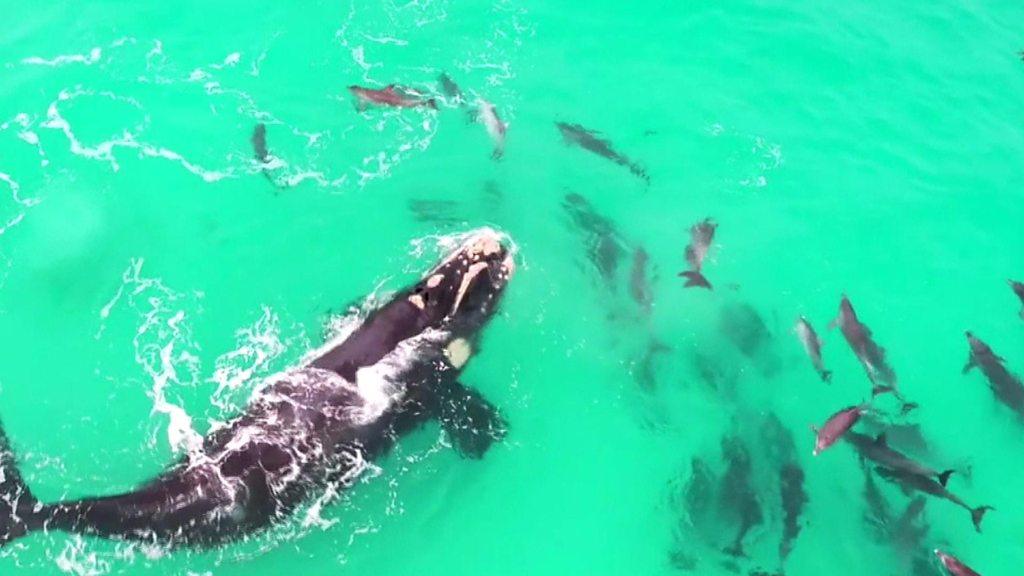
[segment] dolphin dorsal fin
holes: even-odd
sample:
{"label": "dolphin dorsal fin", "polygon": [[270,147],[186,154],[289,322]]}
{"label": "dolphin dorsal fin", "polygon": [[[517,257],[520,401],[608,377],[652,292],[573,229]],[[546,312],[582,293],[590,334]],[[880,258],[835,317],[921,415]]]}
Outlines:
{"label": "dolphin dorsal fin", "polygon": [[388,93],[394,93],[395,89],[395,84],[388,84],[383,90],[383,92]]}
{"label": "dolphin dorsal fin", "polygon": [[875,439],[875,444],[881,447],[887,447],[887,440],[886,433],[882,432],[877,435]]}

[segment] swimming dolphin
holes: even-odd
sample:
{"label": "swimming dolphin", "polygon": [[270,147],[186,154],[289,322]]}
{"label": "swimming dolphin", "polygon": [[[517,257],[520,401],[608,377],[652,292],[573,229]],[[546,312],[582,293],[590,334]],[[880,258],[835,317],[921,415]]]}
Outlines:
{"label": "swimming dolphin", "polygon": [[850,430],[844,437],[847,441],[851,443],[861,456],[887,468],[934,478],[944,487],[955,470],[947,470],[939,472],[927,466],[917,462],[889,446],[884,433],[874,438]]}
{"label": "swimming dolphin", "polygon": [[439,419],[455,447],[466,457],[479,458],[504,435],[505,425],[497,410],[478,393],[457,381],[483,328],[493,314],[514,269],[513,257],[500,235],[485,228],[474,233],[423,278],[372,313],[351,332],[310,355],[300,366],[271,377],[254,393],[245,411],[206,437],[200,451],[134,490],[122,494],[48,503],[37,501],[19,474],[8,438],[0,432],[0,545],[33,531],[46,529],[175,546],[213,546],[254,533],[289,515],[298,505],[331,485],[350,488],[370,462],[384,454],[400,436],[417,428],[429,418]]}
{"label": "swimming dolphin", "polygon": [[865,483],[863,493],[867,506],[863,516],[864,522],[874,529],[874,537],[880,542],[889,541],[891,524],[893,520],[889,502],[885,498],[874,479],[874,474],[866,463],[862,462]]}
{"label": "swimming dolphin", "polygon": [[738,516],[739,526],[732,544],[725,548],[724,552],[735,557],[746,557],[743,547],[743,541],[749,531],[764,522],[764,514],[752,484],[753,472],[750,455],[746,446],[738,436],[723,437],[721,445],[723,458],[727,463],[726,472],[722,479],[719,496],[723,508],[730,509]]}
{"label": "swimming dolphin", "polygon": [[750,304],[742,302],[728,302],[720,308],[718,326],[720,331],[725,337],[741,354],[752,362],[765,377],[772,377],[777,373],[781,362],[773,346],[773,337],[760,313]]}
{"label": "swimming dolphin", "polygon": [[620,261],[626,254],[626,244],[610,220],[597,212],[591,203],[582,194],[570,193],[565,196],[562,204],[575,226],[584,233],[588,256],[609,289],[615,291],[618,283],[617,275]]}
{"label": "swimming dolphin", "polygon": [[988,381],[993,392],[1002,403],[1024,418],[1024,385],[1019,378],[1009,372],[1004,365],[1005,360],[994,353],[988,345],[968,331],[966,335],[970,346],[969,358],[963,370],[965,374],[974,368],[980,368]]}
{"label": "swimming dolphin", "polygon": [[446,73],[441,73],[438,79],[441,85],[442,91],[447,98],[456,104],[462,106],[466,105],[466,100],[460,88]]}
{"label": "swimming dolphin", "polygon": [[1008,280],[1008,283],[1013,291],[1017,296],[1021,302],[1022,307],[1018,315],[1024,320],[1024,282],[1021,282],[1012,280]]}
{"label": "swimming dolphin", "polygon": [[986,511],[994,510],[989,506],[982,506],[973,508],[966,504],[961,498],[950,492],[933,478],[901,470],[895,470],[878,466],[875,471],[883,478],[899,485],[906,491],[917,491],[947,500],[969,511],[977,532],[981,533],[981,523]]}
{"label": "swimming dolphin", "polygon": [[610,160],[616,164],[628,168],[632,174],[650,184],[650,179],[645,169],[638,164],[613,149],[609,141],[600,137],[600,133],[577,124],[570,124],[556,121],[555,126],[559,129],[565,143],[574,145]]}
{"label": "swimming dolphin", "polygon": [[799,463],[796,446],[792,434],[782,423],[775,414],[770,413],[762,426],[761,436],[767,443],[774,464],[778,465],[779,488],[783,512],[783,532],[779,547],[780,560],[784,563],[791,552],[802,529],[800,518],[808,501],[808,495],[805,488],[805,474]]}
{"label": "swimming dolphin", "polygon": [[280,188],[281,186],[275,181],[268,168],[273,159],[269,153],[266,142],[266,126],[262,122],[255,125],[250,141],[252,145],[255,160],[260,164],[261,172],[271,183]]}
{"label": "swimming dolphin", "polygon": [[939,559],[944,568],[953,576],[980,576],[980,574],[973,570],[957,558],[938,549],[933,551]]}
{"label": "swimming dolphin", "polygon": [[904,404],[903,411],[907,412],[917,407],[917,404],[907,402],[897,388],[897,378],[895,372],[887,362],[885,350],[874,342],[870,328],[861,322],[857,316],[848,297],[844,294],[841,299],[839,316],[829,324],[829,328],[833,329],[838,326],[849,345],[861,363],[873,385],[872,396],[887,393],[892,393]]}
{"label": "swimming dolphin", "polygon": [[814,457],[830,447],[852,428],[860,418],[868,410],[866,405],[846,407],[832,415],[820,429],[814,426],[810,427],[816,435],[816,443],[813,453]]}
{"label": "swimming dolphin", "polygon": [[251,138],[251,143],[254,151],[254,155],[257,161],[262,164],[267,164],[270,160],[268,150],[266,144],[266,126],[262,123],[258,123],[254,128]]}
{"label": "swimming dolphin", "polygon": [[435,98],[425,98],[421,95],[408,89],[400,87],[395,84],[391,84],[382,89],[375,89],[353,85],[348,88],[355,98],[357,109],[363,112],[368,106],[375,105],[402,108],[408,108],[425,107],[437,110]]}
{"label": "swimming dolphin", "polygon": [[653,296],[647,273],[647,269],[649,260],[649,255],[642,247],[638,247],[634,250],[629,287],[630,295],[640,308],[644,316],[650,316],[653,304]]}
{"label": "swimming dolphin", "polygon": [[827,383],[831,381],[832,372],[825,368],[821,354],[821,349],[822,343],[813,327],[805,317],[801,316],[797,321],[794,330],[807,355],[811,360],[813,365],[821,380]]}
{"label": "swimming dolphin", "polygon": [[703,263],[710,248],[717,226],[711,218],[706,218],[690,228],[690,242],[686,247],[684,255],[690,269],[677,274],[688,279],[683,287],[700,287],[711,289],[711,285],[701,272]]}
{"label": "swimming dolphin", "polygon": [[500,159],[504,153],[507,126],[500,118],[497,113],[495,106],[486,100],[480,99],[478,107],[477,120],[484,126],[494,145],[492,158],[496,160]]}

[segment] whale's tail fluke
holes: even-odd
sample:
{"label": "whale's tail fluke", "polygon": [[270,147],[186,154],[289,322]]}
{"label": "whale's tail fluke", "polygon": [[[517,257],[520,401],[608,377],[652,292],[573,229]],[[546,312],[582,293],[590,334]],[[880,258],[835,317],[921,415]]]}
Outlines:
{"label": "whale's tail fluke", "polygon": [[30,520],[34,517],[38,502],[33,496],[25,484],[17,467],[14,455],[7,437],[0,425],[0,548],[11,541],[26,534],[31,529]]}

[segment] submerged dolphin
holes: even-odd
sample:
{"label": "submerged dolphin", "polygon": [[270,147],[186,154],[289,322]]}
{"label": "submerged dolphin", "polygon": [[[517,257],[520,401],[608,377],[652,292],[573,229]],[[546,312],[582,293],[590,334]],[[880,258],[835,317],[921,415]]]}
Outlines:
{"label": "submerged dolphin", "polygon": [[965,332],[970,346],[970,353],[969,358],[963,370],[965,374],[974,368],[980,368],[988,381],[993,392],[1000,401],[1015,412],[1019,417],[1024,418],[1024,385],[1019,378],[1009,372],[1004,365],[1005,360],[994,353],[988,345],[976,337],[970,332]]}
{"label": "submerged dolphin", "polygon": [[611,220],[597,212],[591,203],[582,194],[570,193],[565,196],[562,205],[575,225],[586,235],[585,241],[589,258],[610,290],[616,290],[619,264],[626,253],[626,243],[619,234]]}
{"label": "submerged dolphin", "polygon": [[121,494],[50,503],[37,501],[19,474],[8,439],[0,431],[0,546],[35,530],[54,530],[177,546],[214,545],[253,533],[288,515],[301,503],[333,483],[349,488],[371,462],[386,452],[400,436],[437,417],[455,445],[466,456],[478,458],[504,433],[504,424],[496,409],[475,391],[460,384],[457,379],[481,331],[494,312],[514,269],[512,255],[498,234],[486,228],[474,234],[419,281],[373,312],[344,339],[330,343],[296,368],[271,377],[254,394],[245,411],[205,438],[201,451],[134,490]]}
{"label": "submerged dolphin", "polygon": [[948,490],[933,478],[901,470],[894,470],[877,466],[876,471],[882,478],[899,485],[906,491],[917,491],[947,500],[965,509],[970,512],[972,520],[977,532],[981,533],[981,523],[986,511],[994,510],[989,506],[971,507],[960,498]]}
{"label": "submerged dolphin", "polygon": [[652,290],[648,276],[647,271],[649,259],[649,255],[643,247],[638,247],[634,250],[630,278],[629,290],[630,295],[640,308],[642,313],[646,317],[650,316],[653,304],[653,297]]}
{"label": "submerged dolphin", "polygon": [[940,472],[915,461],[889,446],[883,433],[874,438],[856,432],[850,431],[845,435],[845,439],[850,442],[861,456],[890,469],[935,478],[944,487],[955,470],[947,470]]}
{"label": "submerged dolphin", "polygon": [[644,168],[632,160],[613,149],[610,141],[601,138],[599,133],[595,131],[578,124],[572,124],[561,122],[555,122],[556,126],[559,130],[566,144],[572,144],[598,155],[630,170],[631,173],[649,184],[651,179]]}
{"label": "submerged dolphin", "polygon": [[1021,282],[1012,280],[1008,280],[1008,283],[1013,291],[1019,299],[1021,301],[1022,307],[1018,315],[1024,320],[1024,282]]}
{"label": "submerged dolphin", "polygon": [[723,550],[728,554],[735,557],[744,557],[743,541],[750,530],[764,522],[764,515],[755,490],[752,484],[753,472],[750,454],[744,442],[737,436],[723,437],[721,444],[723,459],[728,463],[725,475],[723,476],[719,495],[723,508],[730,509],[737,514],[739,525],[736,535],[731,544]]}
{"label": "submerged dolphin", "polygon": [[783,532],[779,547],[780,561],[784,563],[791,552],[802,529],[801,516],[809,500],[805,485],[805,474],[799,463],[796,446],[792,434],[773,413],[769,413],[762,427],[761,436],[767,443],[772,459],[778,466],[780,497],[783,510]]}

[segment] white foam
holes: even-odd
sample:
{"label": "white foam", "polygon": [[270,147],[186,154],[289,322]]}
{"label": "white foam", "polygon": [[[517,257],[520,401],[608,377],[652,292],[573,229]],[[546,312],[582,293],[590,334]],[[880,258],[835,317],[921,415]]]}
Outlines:
{"label": "white foam", "polygon": [[40,126],[62,132],[68,141],[70,150],[73,154],[94,160],[108,162],[115,173],[121,168],[113,151],[117,148],[136,149],[143,157],[161,158],[177,163],[189,172],[198,176],[208,183],[235,176],[232,169],[221,171],[206,169],[187,160],[182,154],[166,148],[138,141],[135,133],[125,129],[120,136],[93,146],[84,145],[76,136],[69,122],[60,113],[59,103],[68,101],[83,96],[101,96],[128,103],[141,110],[141,104],[134,99],[121,97],[108,92],[95,93],[91,91],[78,89],[74,91],[61,90],[57,99],[47,107],[47,120]]}
{"label": "white foam", "polygon": [[211,398],[212,403],[223,410],[238,408],[231,403],[232,393],[253,382],[255,378],[267,375],[268,365],[286,350],[286,345],[281,339],[280,322],[278,317],[269,307],[264,306],[260,317],[250,326],[239,329],[235,334],[236,340],[236,348],[222,355],[217,359],[214,373],[210,380],[218,385]]}
{"label": "white foam", "polygon": [[168,391],[175,386],[191,386],[199,383],[200,363],[197,345],[193,341],[186,311],[179,302],[185,299],[183,295],[166,287],[159,278],[148,278],[142,275],[143,258],[131,259],[128,267],[122,275],[122,282],[114,296],[100,310],[101,325],[96,337],[102,337],[106,321],[120,303],[142,317],[133,340],[136,361],[150,379],[151,385],[148,394],[153,401],[152,413],[165,415],[167,420],[165,433],[168,445],[175,452],[187,452],[195,456],[201,449],[202,437],[193,427],[192,419],[183,407],[172,402],[168,396]]}
{"label": "white foam", "polygon": [[80,63],[88,66],[94,64],[99,61],[102,55],[102,49],[99,47],[93,47],[87,55],[78,54],[64,55],[60,55],[50,59],[46,59],[36,56],[28,57],[21,60],[21,64],[49,66],[53,67],[76,63]]}

